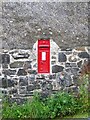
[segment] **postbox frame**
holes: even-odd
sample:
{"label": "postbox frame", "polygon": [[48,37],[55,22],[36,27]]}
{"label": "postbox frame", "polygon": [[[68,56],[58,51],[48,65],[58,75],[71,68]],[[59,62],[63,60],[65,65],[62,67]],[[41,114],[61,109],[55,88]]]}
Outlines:
{"label": "postbox frame", "polygon": [[[37,49],[38,47],[37,54],[38,52],[37,57],[37,65],[38,71],[37,69],[38,73],[39,74],[50,74],[51,69],[50,64],[51,55],[50,52],[50,39],[40,39],[38,40]],[[40,66],[40,60],[39,62],[40,58],[40,54],[39,51],[40,53],[40,48],[39,48],[41,44],[40,45],[40,40],[42,44],[41,48],[42,47],[41,51],[42,49],[42,52],[45,52],[45,50],[47,55],[46,56],[46,61],[48,64],[48,71],[43,71],[45,70],[42,71],[41,72],[39,66],[40,68],[39,64]],[[44,42],[44,43],[43,44],[43,42]],[[46,43],[45,44],[45,42],[46,42]],[[44,50],[44,48],[45,48],[45,49]],[[48,52],[49,52],[49,53],[48,54]]]}

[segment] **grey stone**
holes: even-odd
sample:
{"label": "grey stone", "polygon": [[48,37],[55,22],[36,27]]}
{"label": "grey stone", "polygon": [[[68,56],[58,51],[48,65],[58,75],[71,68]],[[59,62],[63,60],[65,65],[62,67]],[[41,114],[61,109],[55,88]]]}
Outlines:
{"label": "grey stone", "polygon": [[36,89],[40,89],[41,87],[40,88],[40,83],[39,83],[36,81],[35,80],[33,84],[35,88]]}
{"label": "grey stone", "polygon": [[10,90],[9,89],[9,94],[17,94],[17,90],[18,89],[14,88]]}
{"label": "grey stone", "polygon": [[0,74],[0,78],[2,76],[1,72]]}
{"label": "grey stone", "polygon": [[7,77],[4,77],[2,80],[2,88],[13,87],[15,87],[13,86],[17,83],[13,81],[15,80],[7,79]]}
{"label": "grey stone", "polygon": [[78,82],[79,78],[79,77],[75,75],[73,77],[73,81],[76,86],[80,85],[79,84],[79,80]]}
{"label": "grey stone", "polygon": [[35,80],[35,76],[36,75],[32,74],[28,76],[28,80],[30,81],[34,81]]}
{"label": "grey stone", "polygon": [[29,56],[29,54],[27,53],[16,53],[18,54],[13,55],[15,54],[12,55],[14,59],[19,59],[28,58]]}
{"label": "grey stone", "polygon": [[49,79],[52,79],[52,75],[49,75]]}
{"label": "grey stone", "polygon": [[17,75],[19,76],[23,76],[27,75],[27,72],[23,69],[19,69]]}
{"label": "grey stone", "polygon": [[50,92],[48,91],[42,91],[40,94],[40,99],[42,99],[43,101],[43,99],[48,97],[50,94]]}
{"label": "grey stone", "polygon": [[70,56],[69,56],[68,60],[71,62],[77,62],[78,58],[77,60],[76,56],[72,55]]}
{"label": "grey stone", "polygon": [[63,71],[64,67],[58,65],[54,65],[53,67],[52,65],[52,73],[56,73],[61,72]]}
{"label": "grey stone", "polygon": [[2,88],[2,79],[0,79],[0,88]]}
{"label": "grey stone", "polygon": [[72,62],[71,64],[70,62],[70,67],[77,67],[77,63],[76,62]]}
{"label": "grey stone", "polygon": [[52,56],[52,59],[56,59],[56,56]]}
{"label": "grey stone", "polygon": [[8,81],[8,87],[15,87],[13,86],[17,83],[13,81],[15,80],[8,79],[7,83]]}
{"label": "grey stone", "polygon": [[68,74],[64,76],[65,82],[65,86],[68,87],[72,85],[73,85],[71,75],[68,75]]}
{"label": "grey stone", "polygon": [[2,78],[2,88],[7,88],[8,86],[7,78]]}
{"label": "grey stone", "polygon": [[56,74],[53,74],[52,77],[52,79],[56,79]]}
{"label": "grey stone", "polygon": [[6,89],[1,89],[0,91],[1,91],[3,95],[7,95],[8,94],[8,90]]}
{"label": "grey stone", "polygon": [[28,85],[27,87],[27,91],[31,91],[35,89],[34,85]]}
{"label": "grey stone", "polygon": [[24,86],[28,85],[28,79],[25,77],[19,77],[19,84],[20,86]]}
{"label": "grey stone", "polygon": [[25,70],[30,69],[32,68],[31,63],[31,61],[26,61],[23,66],[23,67]]}
{"label": "grey stone", "polygon": [[77,67],[73,68],[66,68],[65,71],[70,74],[73,75],[78,75],[79,68]]}
{"label": "grey stone", "polygon": [[10,58],[9,54],[3,54],[1,55],[2,63],[3,64],[9,64],[10,62]]}
{"label": "grey stone", "polygon": [[82,60],[78,62],[77,63],[78,67],[80,68],[82,64]]}
{"label": "grey stone", "polygon": [[13,98],[8,98],[9,103],[10,103],[12,104],[16,102],[18,105],[23,104],[26,102],[26,98],[15,97]]}
{"label": "grey stone", "polygon": [[9,76],[11,75],[15,75],[16,74],[16,70],[12,70],[8,69],[9,70],[3,70],[3,72],[2,73]]}
{"label": "grey stone", "polygon": [[18,76],[14,77],[12,77],[12,78],[16,85],[17,85],[19,80]]}
{"label": "grey stone", "polygon": [[18,61],[10,64],[10,68],[18,68],[23,67],[24,62]]}
{"label": "grey stone", "polygon": [[37,74],[36,70],[28,70],[28,73],[31,74]]}
{"label": "grey stone", "polygon": [[22,94],[26,94],[26,87],[24,87],[20,86],[19,89],[19,93]]}
{"label": "grey stone", "polygon": [[52,66],[53,65],[56,64],[56,61],[51,61]]}
{"label": "grey stone", "polygon": [[8,67],[8,64],[2,64],[2,68],[5,69],[9,68]]}
{"label": "grey stone", "polygon": [[71,75],[65,72],[58,74],[57,78],[58,82],[63,89],[65,86],[68,87],[72,85],[72,80]]}
{"label": "grey stone", "polygon": [[61,51],[65,51],[67,52],[70,51],[68,52],[72,51],[72,48],[61,48]]}
{"label": "grey stone", "polygon": [[65,63],[65,67],[70,67],[70,63]]}
{"label": "grey stone", "polygon": [[52,84],[47,82],[42,82],[42,90],[46,91],[47,90],[52,90],[53,88]]}
{"label": "grey stone", "polygon": [[59,53],[58,56],[58,62],[66,62],[67,60],[67,58],[65,54],[63,53]]}
{"label": "grey stone", "polygon": [[81,52],[77,55],[81,58],[90,58],[90,55],[86,52]]}

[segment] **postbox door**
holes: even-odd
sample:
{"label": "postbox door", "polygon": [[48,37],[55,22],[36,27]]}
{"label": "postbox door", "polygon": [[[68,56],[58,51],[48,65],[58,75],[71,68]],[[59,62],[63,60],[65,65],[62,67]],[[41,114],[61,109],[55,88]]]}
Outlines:
{"label": "postbox door", "polygon": [[48,40],[38,40],[38,73],[50,73],[50,41]]}

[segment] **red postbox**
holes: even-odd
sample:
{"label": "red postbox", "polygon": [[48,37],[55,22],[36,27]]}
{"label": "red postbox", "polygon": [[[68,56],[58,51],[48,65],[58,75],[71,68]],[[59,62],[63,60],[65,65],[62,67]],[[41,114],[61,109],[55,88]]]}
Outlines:
{"label": "red postbox", "polygon": [[38,41],[38,73],[50,73],[50,40],[49,39],[47,40],[43,39],[45,40],[41,39],[39,40]]}

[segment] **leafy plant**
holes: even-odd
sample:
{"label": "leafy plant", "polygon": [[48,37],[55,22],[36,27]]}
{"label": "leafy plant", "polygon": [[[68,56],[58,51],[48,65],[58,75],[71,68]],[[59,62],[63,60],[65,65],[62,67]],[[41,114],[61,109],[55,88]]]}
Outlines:
{"label": "leafy plant", "polygon": [[73,96],[69,95],[68,93],[62,92],[60,93],[55,94],[57,95],[51,96],[51,97],[47,99],[47,104],[50,109],[50,117],[53,118],[57,116],[61,116],[61,117],[66,115],[67,114],[73,114],[75,112],[75,108],[74,110],[76,104],[75,99],[74,100]]}
{"label": "leafy plant", "polygon": [[78,97],[77,101],[79,105],[79,109],[83,112],[81,113],[86,112],[88,111],[89,103],[88,95],[89,95],[88,91],[89,83],[89,75],[87,74],[83,75],[79,80],[80,84],[79,89],[79,99]]}
{"label": "leafy plant", "polygon": [[33,99],[31,100],[29,100],[25,103],[21,105],[19,105],[16,103],[12,104],[12,105],[7,102],[7,101],[6,99],[3,103],[3,113],[2,111],[3,115],[3,118],[15,118],[13,119],[19,118],[17,119],[26,118],[47,118],[48,116],[47,117],[49,109],[48,106],[45,106],[44,103],[39,100],[39,96],[36,94],[35,94]]}

